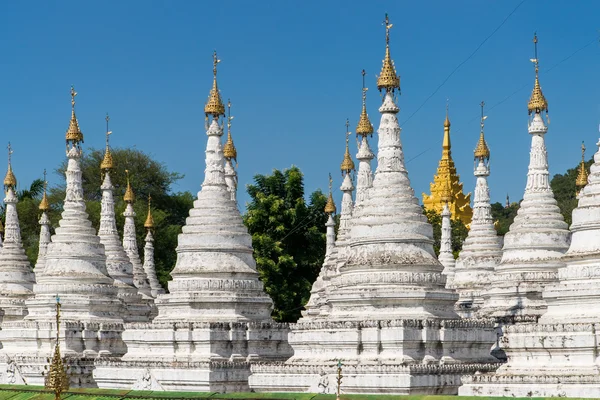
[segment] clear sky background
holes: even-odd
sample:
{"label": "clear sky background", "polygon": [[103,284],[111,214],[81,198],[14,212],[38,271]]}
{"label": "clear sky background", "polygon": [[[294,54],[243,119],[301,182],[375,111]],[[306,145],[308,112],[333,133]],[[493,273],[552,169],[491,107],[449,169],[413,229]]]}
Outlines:
{"label": "clear sky background", "polygon": [[[166,164],[169,169],[186,175],[173,190],[197,192],[203,179],[205,142],[203,107],[212,82],[212,50],[219,53],[219,83],[224,101],[231,97],[234,118],[232,131],[239,156],[240,209],[248,199],[244,188],[254,176],[296,165],[304,172],[307,193],[320,187],[326,191],[329,171],[334,176],[336,189],[341,182],[339,168],[344,149],[346,117],[355,130],[361,107],[361,69],[367,70],[368,112],[377,130],[381,97],[376,89],[375,75],[379,73],[384,52],[384,12],[390,13],[392,57],[401,76],[402,94],[399,99],[402,138],[410,179],[419,198],[428,189],[440,157],[446,99],[450,99],[452,154],[467,192],[474,187],[472,154],[479,134],[479,103],[484,99],[489,108],[486,135],[492,154],[491,200],[503,202],[507,193],[516,201],[523,196],[528,162],[530,138],[527,132],[527,103],[534,81],[532,35],[537,30],[542,87],[550,107],[551,126],[546,137],[551,174],[561,173],[579,162],[581,140],[585,140],[590,158],[596,147],[600,114],[598,20],[600,1],[524,1],[503,25],[423,106],[426,99],[502,22],[522,0],[482,1],[293,1],[265,2],[227,1],[52,1],[1,1],[0,6],[0,102],[2,142],[13,142],[13,167],[21,186],[26,186],[45,169],[53,171],[64,158],[64,136],[70,118],[70,85],[74,83],[77,91],[77,115],[88,147],[104,146],[105,112],[111,113],[112,146],[136,146]],[[61,180],[54,172],[49,177],[51,185]],[[351,140],[351,152],[356,153],[355,139]]]}

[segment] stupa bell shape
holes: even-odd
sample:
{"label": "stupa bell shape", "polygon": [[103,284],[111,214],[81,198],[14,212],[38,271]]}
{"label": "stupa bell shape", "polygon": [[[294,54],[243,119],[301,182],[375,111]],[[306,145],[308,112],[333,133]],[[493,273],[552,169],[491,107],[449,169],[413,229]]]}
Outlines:
{"label": "stupa bell shape", "polygon": [[173,280],[169,282],[169,293],[158,297],[156,301],[159,312],[156,321],[167,320],[178,321],[184,318],[189,321],[271,321],[272,300],[267,296],[259,279],[253,255],[251,238],[244,225],[236,204],[231,198],[224,176],[224,159],[221,141],[223,130],[214,117],[207,132],[205,180],[178,239],[177,260],[175,267],[171,273]]}
{"label": "stupa bell shape", "polygon": [[443,273],[446,277],[447,280],[446,285],[447,288],[452,288],[455,271],[455,261],[452,249],[452,236],[451,217],[451,213],[448,207],[448,204],[445,204],[441,216],[442,217],[441,232],[440,251],[438,257],[438,259],[444,267]]}

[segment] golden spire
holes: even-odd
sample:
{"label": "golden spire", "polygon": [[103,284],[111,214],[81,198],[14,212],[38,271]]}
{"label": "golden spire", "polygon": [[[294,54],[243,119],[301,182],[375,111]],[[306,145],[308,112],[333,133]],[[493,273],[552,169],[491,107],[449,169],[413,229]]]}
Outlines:
{"label": "golden spire", "polygon": [[129,170],[125,170],[126,173],[127,185],[123,200],[127,203],[128,203],[132,204],[135,200],[135,196],[130,184],[129,174]]}
{"label": "golden spire", "polygon": [[227,115],[227,125],[228,133],[227,140],[223,148],[223,154],[225,158],[229,160],[233,160],[237,162],[236,157],[237,159],[237,151],[233,142],[231,134],[231,122],[233,118],[230,113],[231,103],[229,99],[228,100],[227,108],[228,106]]}
{"label": "golden spire", "polygon": [[61,306],[59,297],[57,295],[56,300],[56,344],[54,353],[47,373],[45,379],[45,388],[53,391],[55,395],[55,400],[60,400],[63,392],[69,389],[70,383],[70,379],[65,370],[60,351],[60,308]]}
{"label": "golden spire", "polygon": [[342,175],[350,173],[355,170],[355,165],[350,154],[349,149],[349,137],[351,133],[349,130],[349,122],[347,118],[346,123],[346,145],[344,157],[341,166]]}
{"label": "golden spire", "polygon": [[11,158],[11,156],[13,152],[10,142],[9,142],[7,147],[8,151],[8,167],[7,172],[5,176],[4,183],[5,190],[11,189],[16,190],[17,181],[12,169]]}
{"label": "golden spire", "polygon": [[392,91],[392,92],[396,89],[400,89],[400,79],[396,72],[395,68],[394,63],[391,58],[389,44],[389,39],[390,37],[389,32],[393,25],[389,23],[389,19],[386,12],[384,22],[386,29],[386,51],[383,63],[381,72],[377,80],[377,85],[379,90],[385,89],[387,92]]}
{"label": "golden spire", "polygon": [[144,227],[149,230],[154,228],[154,222],[151,210],[151,197],[152,196],[148,195],[148,212],[146,220],[144,224]]}
{"label": "golden spire", "polygon": [[449,106],[447,101],[446,110],[446,117],[444,123],[444,132],[442,148],[443,148],[442,159],[448,159],[450,156],[451,145],[450,136],[450,128],[451,124],[449,118]]}
{"label": "golden spire", "polygon": [[534,46],[535,58],[529,60],[534,63],[535,67],[535,82],[533,90],[528,105],[528,110],[529,114],[536,113],[540,113],[545,110],[547,114],[548,110],[548,104],[542,92],[541,87],[539,81],[539,68],[537,52],[537,43],[538,41],[536,33],[533,38]]}
{"label": "golden spire", "polygon": [[446,117],[444,123],[444,128],[450,128],[451,124],[449,118],[449,99],[447,99],[446,108]]}
{"label": "golden spire", "polygon": [[580,163],[578,175],[576,179],[577,193],[578,194],[581,189],[587,184],[588,178],[588,173],[586,169],[585,162],[585,151],[586,149],[583,141],[581,147],[582,156],[581,163]]}
{"label": "golden spire", "polygon": [[113,159],[112,155],[110,151],[109,142],[109,137],[112,133],[112,131],[109,131],[109,122],[110,118],[107,112],[105,119],[106,121],[106,145],[105,154],[103,159],[101,163],[101,170],[106,171],[113,168]]}
{"label": "golden spire", "polygon": [[336,212],[336,208],[335,203],[332,196],[332,185],[333,181],[330,173],[329,175],[329,194],[327,202],[324,209],[325,213],[332,214]]}
{"label": "golden spire", "polygon": [[210,92],[208,100],[205,106],[205,112],[206,116],[211,115],[215,118],[225,114],[225,109],[219,93],[217,82],[217,65],[220,61],[217,57],[216,51],[214,51],[213,56],[213,73],[214,77],[213,81],[213,85]]}
{"label": "golden spire", "polygon": [[44,189],[43,196],[39,206],[39,210],[43,212],[49,211],[50,207],[49,202],[47,196],[47,173],[45,168],[44,170],[44,179],[43,183]]}
{"label": "golden spire", "polygon": [[70,141],[74,144],[83,143],[83,135],[79,127],[77,119],[75,113],[75,98],[77,94],[74,89],[74,86],[71,86],[71,94],[72,114],[70,122],[69,127],[66,133],[66,137],[67,145]]}
{"label": "golden spire", "polygon": [[452,196],[450,180],[448,176],[448,179],[445,180],[445,184],[443,185],[442,190],[440,196],[440,200],[445,203],[447,204],[452,200]]}
{"label": "golden spire", "polygon": [[474,151],[474,156],[476,160],[478,159],[482,161],[487,161],[490,157],[490,151],[484,137],[484,122],[487,117],[488,116],[484,116],[484,106],[485,104],[483,100],[480,104],[481,108],[481,123],[480,121],[481,129],[480,136],[478,142]]}
{"label": "golden spire", "polygon": [[358,124],[356,130],[356,134],[365,137],[368,135],[372,135],[374,130],[372,125],[369,119],[366,109],[366,93],[368,89],[365,86],[365,77],[366,73],[364,69],[362,71],[362,81],[363,79],[362,88],[362,109]]}

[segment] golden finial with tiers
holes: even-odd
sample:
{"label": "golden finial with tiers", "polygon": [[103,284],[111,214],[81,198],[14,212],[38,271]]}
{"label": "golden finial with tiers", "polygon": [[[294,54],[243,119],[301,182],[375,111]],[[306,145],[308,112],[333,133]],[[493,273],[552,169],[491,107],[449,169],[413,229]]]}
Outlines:
{"label": "golden finial with tiers", "polygon": [[537,46],[538,40],[536,34],[534,34],[534,40],[533,38],[534,48],[534,54],[535,58],[529,60],[534,63],[535,67],[535,81],[533,90],[530,99],[528,103],[528,114],[536,113],[540,113],[545,110],[548,114],[548,105],[547,101],[542,92],[541,87],[539,81],[539,62],[537,52]]}
{"label": "golden finial with tiers", "polygon": [[350,173],[355,170],[355,165],[350,154],[349,149],[349,137],[351,133],[349,130],[349,122],[347,118],[346,123],[346,144],[344,157],[340,167],[342,172],[342,177]]}
{"label": "golden finial with tiers", "polygon": [[447,205],[452,200],[452,196],[450,180],[448,178],[443,186],[440,196],[440,200]]}
{"label": "golden finial with tiers", "polygon": [[231,160],[237,162],[236,157],[237,159],[237,151],[233,142],[231,134],[231,122],[234,117],[232,117],[230,111],[231,107],[231,103],[228,98],[227,111],[227,127],[228,131],[227,140],[223,148],[223,154],[226,159]]}
{"label": "golden finial with tiers", "polygon": [[365,77],[366,73],[364,69],[362,71],[362,109],[358,124],[356,130],[356,134],[365,137],[370,134],[371,138],[374,131],[373,126],[370,121],[366,109],[366,93],[368,89],[365,85]]}
{"label": "golden finial with tiers", "polygon": [[147,217],[145,221],[144,226],[146,229],[150,230],[154,228],[154,222],[151,210],[151,196],[149,193],[148,198],[148,212]]}
{"label": "golden finial with tiers", "polygon": [[324,209],[325,213],[330,214],[332,214],[336,212],[336,208],[335,203],[332,196],[332,187],[333,181],[330,173],[329,175],[329,195]]}
{"label": "golden finial with tiers", "polygon": [[474,156],[475,160],[488,161],[490,157],[490,151],[484,137],[484,122],[487,117],[488,116],[484,116],[484,109],[485,103],[483,100],[480,104],[481,108],[481,120],[480,124],[481,128],[480,135],[478,142],[474,151]]}
{"label": "golden finial with tiers", "polygon": [[110,150],[109,143],[109,137],[112,133],[112,131],[109,131],[109,124],[110,118],[107,112],[105,119],[106,121],[106,145],[104,157],[101,163],[101,170],[105,171],[109,170],[113,168],[113,158]]}
{"label": "golden finial with tiers", "polygon": [[393,25],[389,21],[388,15],[386,12],[384,24],[386,29],[386,51],[380,75],[377,80],[377,85],[379,90],[385,89],[387,93],[396,89],[400,90],[400,79],[396,72],[394,63],[391,58],[389,45],[390,31]]}
{"label": "golden finial with tiers", "polygon": [[586,149],[583,141],[582,140],[581,151],[582,155],[578,173],[576,180],[576,188],[577,186],[576,194],[578,195],[583,188],[587,184],[588,180],[588,173],[585,164],[585,151]]}
{"label": "golden finial with tiers", "polygon": [[45,377],[45,388],[54,392],[55,400],[61,400],[61,394],[69,389],[70,385],[70,379],[65,370],[63,360],[60,351],[60,299],[57,295],[56,300],[56,343],[54,353],[52,359],[47,361],[51,362]]}
{"label": "golden finial with tiers", "polygon": [[74,89],[74,86],[71,86],[71,94],[72,114],[70,122],[69,127],[66,133],[66,140],[67,146],[70,142],[71,144],[76,145],[84,142],[84,138],[79,126],[78,123],[75,112],[75,98],[77,94]]}
{"label": "golden finial with tiers", "polygon": [[127,168],[125,171],[126,172],[126,176],[127,184],[125,193],[123,198],[126,203],[130,203],[133,204],[135,200],[135,196],[131,186],[130,184],[129,171]]}
{"label": "golden finial with tiers", "polygon": [[10,188],[16,190],[17,181],[12,169],[11,157],[13,152],[10,142],[9,142],[7,147],[8,151],[8,167],[7,172],[4,179],[4,186],[6,192]]}
{"label": "golden finial with tiers", "polygon": [[43,212],[45,212],[49,211],[50,207],[49,202],[47,196],[47,172],[45,168],[43,173],[44,177],[43,186],[44,187],[43,196],[39,206],[39,210]]}
{"label": "golden finial with tiers", "polygon": [[220,96],[217,81],[217,65],[220,61],[217,56],[217,52],[214,50],[213,57],[213,73],[214,77],[213,81],[213,85],[210,92],[208,100],[205,106],[205,112],[206,116],[211,115],[215,118],[219,118],[219,116],[225,115],[225,108]]}

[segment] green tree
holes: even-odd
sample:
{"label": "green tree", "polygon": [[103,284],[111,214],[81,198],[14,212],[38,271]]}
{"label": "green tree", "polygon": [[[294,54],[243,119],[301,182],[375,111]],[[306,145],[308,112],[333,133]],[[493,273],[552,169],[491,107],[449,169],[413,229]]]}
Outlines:
{"label": "green tree", "polygon": [[288,322],[295,321],[301,316],[300,311],[309,299],[311,287],[319,273],[325,254],[325,224],[327,217],[324,211],[326,198],[319,189],[310,195],[308,204],[304,197],[303,175],[297,167],[293,166],[283,171],[276,170],[270,175],[255,175],[253,184],[246,187],[251,199],[244,217],[244,221],[251,235],[258,272],[267,292],[274,302],[273,316],[275,320]]}
{"label": "green tree", "polygon": [[520,203],[512,203],[507,207],[498,202],[491,204],[491,211],[492,217],[495,221],[495,225],[498,235],[503,236],[508,232],[510,226],[513,222],[519,208]]}
{"label": "green tree", "polygon": [[[555,174],[550,183],[550,184],[562,214],[566,222],[570,225],[572,221],[572,210],[577,207],[576,188],[575,182],[579,171],[579,163],[576,167],[569,169],[563,174]],[[593,158],[585,163],[586,169],[588,172],[593,162]]]}
{"label": "green tree", "polygon": [[[468,230],[464,223],[460,220],[451,219],[452,237],[452,248],[454,257],[457,258],[459,253],[462,248],[463,243],[468,234]],[[423,207],[423,211],[428,221],[433,227],[434,250],[436,255],[439,255],[441,239],[441,228],[442,216],[433,210],[428,210]]]}

